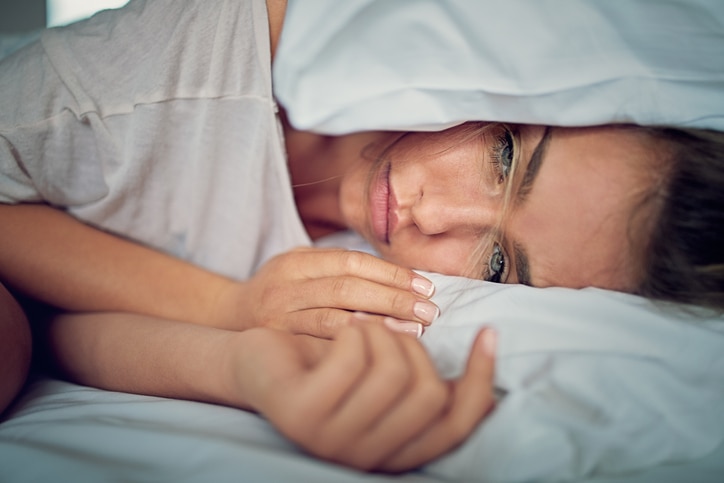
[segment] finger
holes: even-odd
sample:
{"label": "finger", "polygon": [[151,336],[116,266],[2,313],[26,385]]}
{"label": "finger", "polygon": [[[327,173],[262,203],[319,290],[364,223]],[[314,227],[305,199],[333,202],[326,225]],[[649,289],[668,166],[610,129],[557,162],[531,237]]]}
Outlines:
{"label": "finger", "polygon": [[341,309],[327,308],[317,308],[292,312],[273,319],[265,326],[300,335],[308,335],[324,339],[334,339],[341,329],[353,324],[359,323],[383,325],[392,331],[405,334],[416,339],[422,336],[425,328],[420,322],[399,320],[376,314],[371,314],[363,312],[353,312]]}
{"label": "finger", "polygon": [[356,317],[354,313],[343,309],[329,308],[317,308],[298,310],[286,314],[282,317],[276,317],[267,325],[271,327],[297,334],[305,334],[325,339],[333,339],[339,334],[341,330],[353,324]]}
{"label": "finger", "polygon": [[[339,406],[324,428],[320,429],[320,437],[327,438],[332,457],[339,461],[347,462],[350,456],[354,458],[357,454],[356,448],[360,439],[380,422],[390,410],[408,391],[412,375],[406,355],[399,342],[400,337],[379,326],[368,325],[361,328],[367,337],[369,356],[368,369],[363,377]],[[376,442],[381,446],[395,446],[394,441],[380,440]]]}
{"label": "finger", "polygon": [[317,429],[334,414],[337,408],[352,390],[367,370],[368,359],[366,339],[362,331],[355,327],[350,327],[340,333],[338,338],[327,347],[328,352],[316,365],[297,381],[294,390],[294,408],[290,411],[289,400],[277,398],[267,404],[265,413],[289,438],[309,448],[309,434],[317,434]]}
{"label": "finger", "polygon": [[381,284],[412,292],[424,298],[430,298],[434,292],[434,284],[428,279],[411,270],[366,253],[352,250],[307,249],[297,252],[309,258],[303,266],[303,275],[307,278],[321,278],[347,274]]}
{"label": "finger", "polygon": [[304,344],[300,346],[300,355],[307,369],[312,368],[318,365],[330,351],[333,346],[331,340],[329,340],[305,334],[295,334],[294,337],[298,338],[304,342]]}
{"label": "finger", "polygon": [[419,339],[424,332],[424,325],[418,322],[401,320],[396,319],[389,317],[383,317],[383,324],[391,331],[414,337],[415,339]]}
{"label": "finger", "polygon": [[406,337],[398,337],[399,343],[404,349],[412,371],[414,379],[397,404],[385,413],[378,423],[360,436],[356,442],[353,465],[362,469],[374,469],[427,430],[431,423],[440,418],[451,400],[450,384],[442,380],[424,348],[417,340]]}
{"label": "finger", "polygon": [[440,313],[439,308],[431,301],[420,297],[409,291],[386,285],[373,281],[349,275],[299,281],[295,283],[292,298],[289,302],[290,310],[298,310],[317,307],[329,307],[353,311],[359,311],[378,314],[392,317],[396,319],[414,321],[427,325],[436,320]]}
{"label": "finger", "polygon": [[327,412],[335,411],[352,390],[359,384],[359,380],[363,379],[368,371],[370,361],[369,344],[365,333],[357,327],[348,327],[339,333],[337,338],[331,345],[328,356],[321,361],[310,374],[306,383],[305,392],[316,401],[320,392],[329,396],[324,406]]}
{"label": "finger", "polygon": [[401,471],[413,468],[440,456],[456,447],[467,438],[494,406],[495,401],[493,388],[494,380],[496,333],[491,329],[484,329],[476,338],[463,376],[452,384],[453,397],[452,404],[447,410],[444,416],[437,421],[418,438],[413,440],[379,468],[388,471]]}

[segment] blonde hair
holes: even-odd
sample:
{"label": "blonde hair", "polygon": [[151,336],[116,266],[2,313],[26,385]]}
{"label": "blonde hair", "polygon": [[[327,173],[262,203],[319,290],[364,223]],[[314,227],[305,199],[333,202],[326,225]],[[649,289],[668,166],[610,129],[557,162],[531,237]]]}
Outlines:
{"label": "blonde hair", "polygon": [[[475,249],[471,252],[468,264],[468,273],[463,274],[470,278],[480,278],[482,269],[481,264],[490,263],[483,258],[492,251],[494,245],[502,232],[502,227],[511,209],[513,195],[515,191],[515,184],[512,182],[506,182],[502,198],[502,204],[499,216],[496,225],[482,233],[480,240]],[[468,131],[463,139],[463,142],[488,134],[492,130],[502,128],[509,130],[514,133],[516,129],[515,125],[503,123],[468,123]],[[517,136],[512,136],[513,142],[513,152],[515,155],[508,174],[508,180],[515,180],[520,161],[519,155],[520,151],[519,143]]]}

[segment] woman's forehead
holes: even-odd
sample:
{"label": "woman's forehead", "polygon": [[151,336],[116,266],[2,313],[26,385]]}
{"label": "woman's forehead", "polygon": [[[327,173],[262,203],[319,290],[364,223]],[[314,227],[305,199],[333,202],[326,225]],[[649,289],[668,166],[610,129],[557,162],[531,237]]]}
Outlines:
{"label": "woman's forehead", "polygon": [[636,138],[621,130],[601,129],[557,129],[552,130],[540,170],[525,205],[515,211],[507,224],[507,236],[523,247],[528,254],[532,281],[534,285],[580,287],[593,285],[605,288],[624,289],[634,285],[647,229],[644,224],[631,222],[640,219],[634,212],[639,209],[643,194],[650,189],[651,177],[639,175],[647,160],[642,158],[650,155]]}

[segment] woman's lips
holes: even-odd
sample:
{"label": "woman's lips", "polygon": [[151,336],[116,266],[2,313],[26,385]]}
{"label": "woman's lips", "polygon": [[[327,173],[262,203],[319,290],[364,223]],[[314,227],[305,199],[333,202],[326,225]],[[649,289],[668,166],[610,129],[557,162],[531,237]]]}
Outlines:
{"label": "woman's lips", "polygon": [[370,203],[371,223],[374,236],[377,240],[383,243],[389,243],[390,224],[391,200],[394,204],[394,198],[391,194],[389,181],[390,163],[388,162],[381,167],[376,176],[371,186]]}
{"label": "woman's lips", "polygon": [[397,199],[391,181],[389,172],[387,177],[388,195],[388,202],[387,225],[387,239],[388,243],[391,236],[395,231],[398,221],[398,208]]}

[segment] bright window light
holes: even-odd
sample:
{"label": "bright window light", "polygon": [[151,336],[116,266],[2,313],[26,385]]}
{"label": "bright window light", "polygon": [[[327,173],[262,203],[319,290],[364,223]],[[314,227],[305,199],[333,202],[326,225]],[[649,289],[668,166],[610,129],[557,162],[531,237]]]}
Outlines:
{"label": "bright window light", "polygon": [[47,10],[48,27],[64,25],[88,17],[101,10],[112,8],[118,8],[126,4],[129,0],[46,0]]}

